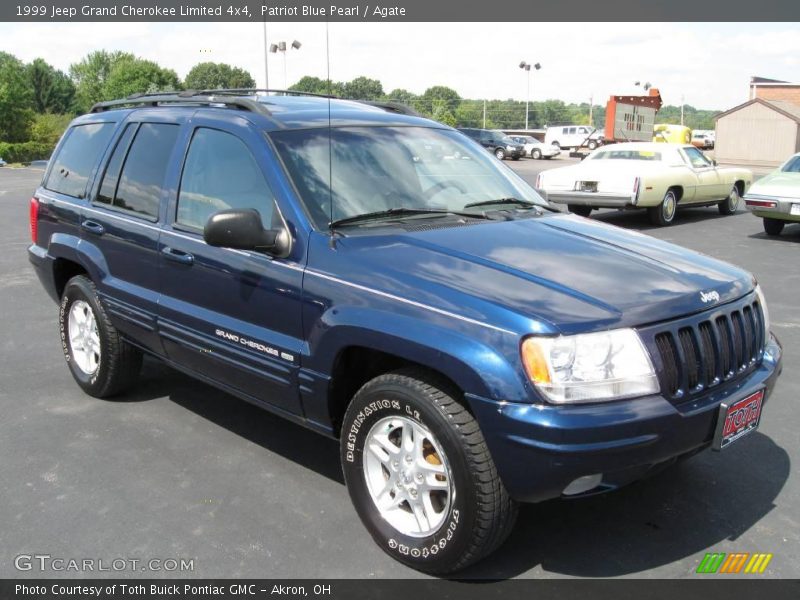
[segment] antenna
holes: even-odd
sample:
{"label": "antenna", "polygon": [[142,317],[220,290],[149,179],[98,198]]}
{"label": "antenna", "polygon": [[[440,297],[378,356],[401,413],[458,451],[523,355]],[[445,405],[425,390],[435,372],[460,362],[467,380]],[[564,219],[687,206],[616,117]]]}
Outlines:
{"label": "antenna", "polygon": [[333,196],[332,187],[333,183],[332,170],[332,129],[331,106],[332,85],[330,71],[330,56],[329,33],[329,21],[327,17],[325,22],[326,30],[326,61],[328,97],[327,101],[328,111],[328,126],[329,148],[329,237],[329,244],[331,249],[335,249],[335,232],[332,227],[334,218],[333,211]]}

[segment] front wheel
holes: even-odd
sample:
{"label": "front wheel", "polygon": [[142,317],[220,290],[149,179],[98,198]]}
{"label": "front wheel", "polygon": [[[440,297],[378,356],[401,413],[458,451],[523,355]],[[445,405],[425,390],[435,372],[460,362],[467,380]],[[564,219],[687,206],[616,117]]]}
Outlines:
{"label": "front wheel", "polygon": [[516,505],[504,488],[477,423],[464,406],[456,400],[459,395],[445,382],[421,369],[405,369],[377,377],[364,385],[354,397],[345,415],[342,431],[341,454],[344,475],[352,501],[363,523],[381,549],[397,560],[421,571],[442,574],[459,570],[487,555],[499,546],[510,532],[516,518]]}
{"label": "front wheel", "polygon": [[62,347],[69,369],[79,386],[89,395],[100,398],[105,398],[120,393],[137,379],[142,363],[142,353],[119,336],[98,299],[95,287],[91,280],[82,275],[74,277],[67,282],[61,300],[58,320]]}
{"label": "front wheel", "polygon": [[764,230],[768,235],[772,236],[776,236],[780,235],[785,226],[785,222],[783,220],[765,217],[763,219],[763,226]]}
{"label": "front wheel", "polygon": [[500,148],[496,148],[494,152],[495,155],[498,160],[504,160],[506,155],[504,149]]}
{"label": "front wheel", "polygon": [[736,213],[740,202],[740,195],[738,186],[734,185],[728,197],[723,201],[718,204],[718,209],[721,214],[726,215],[732,215]]}
{"label": "front wheel", "polygon": [[534,149],[531,154],[531,158],[538,160],[542,158],[542,154],[540,150],[538,149]]}
{"label": "front wheel", "polygon": [[674,190],[669,190],[662,201],[659,205],[648,208],[648,215],[652,224],[658,226],[666,226],[670,225],[674,222],[677,206],[677,197]]}
{"label": "front wheel", "polygon": [[593,209],[591,206],[571,204],[568,204],[568,210],[573,213],[583,217],[589,217]]}
{"label": "front wheel", "polygon": [[594,140],[592,140],[588,142],[588,149],[591,150],[595,150],[597,147],[597,142]]}

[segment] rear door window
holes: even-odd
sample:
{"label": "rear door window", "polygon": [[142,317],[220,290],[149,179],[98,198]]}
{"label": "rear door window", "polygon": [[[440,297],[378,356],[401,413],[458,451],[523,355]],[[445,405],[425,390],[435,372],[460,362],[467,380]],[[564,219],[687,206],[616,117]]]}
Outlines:
{"label": "rear door window", "polygon": [[273,218],[279,218],[274,210],[274,197],[257,162],[244,142],[232,134],[209,128],[198,128],[194,134],[185,161],[178,198],[176,223],[194,229],[202,229],[213,214],[221,210],[254,208],[259,211],[264,228],[273,228]]}
{"label": "rear door window", "polygon": [[44,187],[49,190],[78,198],[85,197],[89,178],[101,155],[107,146],[114,130],[115,123],[106,122],[77,125],[71,128],[60,150],[56,156]]}
{"label": "rear door window", "polygon": [[[129,125],[121,138],[109,162],[97,200],[114,208],[135,214],[153,221],[157,220],[161,193],[170,158],[180,127],[175,124],[151,123],[141,123],[134,134],[129,132],[134,125]],[[125,142],[125,138],[130,135],[134,136],[129,148]],[[122,162],[121,172],[118,166]]]}

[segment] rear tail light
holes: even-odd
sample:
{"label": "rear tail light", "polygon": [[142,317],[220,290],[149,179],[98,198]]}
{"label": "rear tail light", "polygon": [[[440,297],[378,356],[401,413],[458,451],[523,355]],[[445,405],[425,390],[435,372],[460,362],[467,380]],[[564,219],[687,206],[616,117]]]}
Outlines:
{"label": "rear tail light", "polygon": [[542,175],[540,172],[537,176],[535,183],[535,188],[537,189],[541,189],[541,183]]}
{"label": "rear tail light", "polygon": [[770,208],[775,208],[778,204],[774,201],[770,201],[750,200],[746,200],[745,202],[747,206],[763,207]]}
{"label": "rear tail light", "polygon": [[30,223],[30,229],[31,239],[34,244],[37,244],[38,240],[38,223],[39,201],[36,197],[32,197],[30,201],[29,217]]}
{"label": "rear tail light", "polygon": [[640,188],[641,181],[640,177],[635,177],[634,181],[633,190],[633,199],[635,205],[638,201],[638,197]]}

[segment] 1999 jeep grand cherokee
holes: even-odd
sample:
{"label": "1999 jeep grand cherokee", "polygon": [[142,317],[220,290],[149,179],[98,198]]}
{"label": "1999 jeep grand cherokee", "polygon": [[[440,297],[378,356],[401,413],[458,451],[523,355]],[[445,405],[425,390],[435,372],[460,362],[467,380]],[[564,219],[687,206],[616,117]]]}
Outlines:
{"label": "1999 jeep grand cherokee", "polygon": [[102,398],[120,393],[135,380],[145,352],[180,370],[340,441],[344,474],[356,511],[379,546],[400,561],[427,572],[444,573],[463,568],[499,547],[514,525],[516,503],[609,491],[666,464],[711,446],[721,449],[753,430],[780,371],[781,348],[770,332],[766,303],[752,276],[741,269],[652,238],[555,211],[531,188],[462,133],[394,107],[320,98],[219,91],[133,98],[102,104],[74,121],[59,144],[30,206],[32,240],[28,255],[47,291],[59,304],[60,337],[68,368],[85,393]]}

